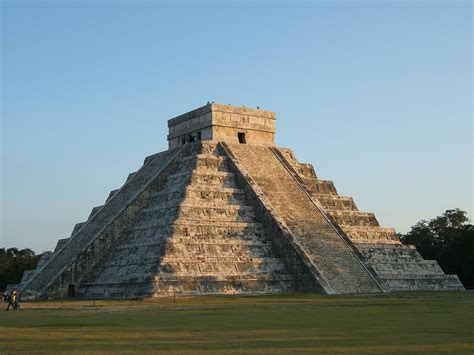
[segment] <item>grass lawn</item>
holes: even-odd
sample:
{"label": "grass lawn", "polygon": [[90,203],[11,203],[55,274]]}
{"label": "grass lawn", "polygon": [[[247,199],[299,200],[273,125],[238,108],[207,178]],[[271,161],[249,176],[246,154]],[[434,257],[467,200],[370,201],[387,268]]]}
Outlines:
{"label": "grass lawn", "polygon": [[430,292],[373,296],[329,296],[306,294],[269,296],[207,297],[177,298],[175,304],[172,298],[166,298],[142,301],[96,301],[94,307],[92,301],[51,301],[36,303],[24,303],[22,312],[0,312],[0,353],[18,352],[141,352],[208,353],[212,352],[231,353],[312,353],[317,352],[338,353],[406,353],[410,352],[429,353],[459,353],[474,354],[474,291],[460,292]]}

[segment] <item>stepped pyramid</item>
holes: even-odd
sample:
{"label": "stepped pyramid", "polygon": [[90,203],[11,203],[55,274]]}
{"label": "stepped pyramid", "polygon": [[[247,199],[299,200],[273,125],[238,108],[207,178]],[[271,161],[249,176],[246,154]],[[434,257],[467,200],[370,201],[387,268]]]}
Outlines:
{"label": "stepped pyramid", "polygon": [[169,150],[145,158],[142,168],[129,175],[123,187],[111,192],[103,206],[93,208],[87,221],[76,224],[70,237],[59,240],[54,252],[44,255],[35,270],[26,271],[18,287],[24,299],[73,297],[92,298],[142,298],[173,294],[281,293],[295,290],[335,294],[360,293],[377,293],[406,290],[445,290],[463,288],[457,276],[444,274],[436,261],[424,260],[413,246],[402,245],[393,229],[380,227],[374,214],[359,211],[351,197],[339,196],[332,182],[319,179],[311,165],[299,163],[291,150],[275,147],[275,113],[258,109],[242,108],[212,103],[169,120]]}

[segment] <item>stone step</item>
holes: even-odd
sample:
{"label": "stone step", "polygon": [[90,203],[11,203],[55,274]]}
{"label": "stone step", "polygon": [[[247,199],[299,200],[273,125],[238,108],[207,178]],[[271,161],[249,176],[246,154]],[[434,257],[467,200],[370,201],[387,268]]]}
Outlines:
{"label": "stone step", "polygon": [[102,267],[94,281],[99,283],[104,281],[117,279],[124,280],[128,280],[132,278],[139,278],[143,279],[148,278],[153,275],[160,275],[167,274],[177,276],[192,276],[196,277],[205,276],[257,276],[262,274],[271,275],[285,274],[285,266],[278,258],[277,261],[261,259],[262,260],[245,260],[241,261],[237,260],[203,261],[178,260],[168,259],[163,261],[158,265],[155,260],[142,258],[131,259],[127,264],[118,260],[108,260]]}
{"label": "stone step", "polygon": [[314,169],[312,164],[303,163],[299,163],[291,149],[287,148],[276,148],[286,159],[301,178],[309,178],[313,179],[317,178],[317,176]]}
{"label": "stone step", "polygon": [[200,202],[221,200],[230,204],[240,204],[244,199],[244,194],[242,189],[234,188],[215,188],[211,186],[201,185],[196,185],[194,186],[189,186],[185,189],[169,189],[160,191],[154,194],[153,197],[152,205],[158,205],[164,203],[177,204],[181,203],[184,199],[193,199]]}
{"label": "stone step", "polygon": [[[241,253],[249,253],[249,255],[265,255],[271,251],[272,245],[271,240],[262,240],[259,236],[249,235],[244,237],[225,237],[215,236],[210,238],[196,237],[189,237],[173,236],[173,238],[151,239],[144,239],[134,242],[124,242],[115,248],[113,252],[119,252],[124,251],[124,253],[132,254],[137,252],[141,248],[146,248],[144,254],[156,253],[157,256],[161,251],[166,249],[172,251],[177,250],[181,250],[191,254],[201,255],[204,252],[210,252],[210,250],[218,250],[223,256],[232,253],[238,255]],[[257,249],[262,249],[261,253]]]}
{"label": "stone step", "polygon": [[350,211],[358,211],[358,209],[352,198],[343,196],[329,194],[325,195],[320,194],[316,197],[321,203],[325,209],[329,210]]}
{"label": "stone step", "polygon": [[[274,274],[276,275],[268,274],[269,275],[261,274],[255,275],[245,274],[223,275],[205,275],[199,276],[181,275],[177,275],[173,273],[161,273],[156,276],[149,276],[139,281],[146,283],[153,281],[158,282],[162,281],[187,283],[192,282],[198,282],[202,281],[206,282],[211,281],[265,281],[271,280],[293,281],[294,276],[289,274]],[[81,283],[82,287],[101,285],[115,285],[119,284],[128,285],[128,282],[118,281],[111,279],[105,280],[92,283],[87,282]]]}
{"label": "stone step", "polygon": [[125,183],[129,182],[136,174],[138,172],[133,172],[128,175]]}
{"label": "stone step", "polygon": [[384,244],[364,243],[357,243],[358,247],[362,250],[374,251],[379,250],[401,250],[403,251],[408,250],[412,250],[416,251],[416,247],[413,245],[397,243],[398,244]]}
{"label": "stone step", "polygon": [[106,203],[110,201],[110,199],[121,189],[118,189],[114,190],[110,191],[110,192],[106,200]]}
{"label": "stone step", "polygon": [[409,253],[405,253],[373,252],[369,252],[365,250],[362,250],[362,253],[368,262],[371,263],[394,262],[403,262],[407,260],[412,260],[415,262],[420,262],[424,260],[418,252]]}
{"label": "stone step", "polygon": [[378,222],[374,214],[372,213],[356,211],[349,211],[329,210],[325,210],[341,227],[345,225],[356,226],[379,226]]}
{"label": "stone step", "polygon": [[378,273],[381,278],[385,280],[425,280],[429,279],[434,280],[438,279],[439,280],[443,280],[447,277],[443,272],[439,272],[426,270],[420,270],[419,272],[415,272],[408,270],[397,270],[397,272],[389,273],[391,272],[383,271]]}
{"label": "stone step", "polygon": [[221,162],[226,161],[228,161],[228,158],[226,156],[213,154],[200,153],[196,154],[195,154],[184,157],[179,160],[184,161],[200,160],[219,161]]}
{"label": "stone step", "polygon": [[169,219],[141,220],[136,223],[131,229],[131,232],[153,229],[152,228],[169,231],[169,226],[179,224],[179,225],[192,227],[193,226],[206,226],[213,223],[221,230],[225,231],[227,226],[233,229],[236,224],[245,223],[249,224],[254,222],[250,220],[244,221],[246,220],[236,219],[218,220],[199,218],[201,219],[181,218],[178,219],[174,217]]}
{"label": "stone step", "polygon": [[20,288],[24,285],[35,275],[37,271],[36,269],[31,269],[33,270],[25,270],[23,273],[20,283],[18,287]]}
{"label": "stone step", "polygon": [[430,270],[435,273],[439,273],[444,275],[442,270],[436,261],[432,260],[428,260],[420,259],[419,260],[413,259],[401,259],[389,258],[381,262],[373,263],[369,263],[380,271],[399,270],[413,271],[414,272],[417,270]]}
{"label": "stone step", "polygon": [[183,219],[198,220],[202,218],[206,220],[210,219],[216,221],[235,221],[250,222],[254,220],[255,216],[252,208],[248,206],[234,205],[236,206],[225,206],[208,208],[203,206],[191,206],[183,205],[174,207],[162,208],[163,207],[143,209],[140,214],[139,220],[149,224],[155,222],[159,223],[159,220],[164,220],[168,222],[174,219]]}
{"label": "stone step", "polygon": [[144,161],[144,165],[148,163],[156,157],[157,157],[159,153],[155,154],[153,154],[149,156],[145,157]]}
{"label": "stone step", "polygon": [[410,254],[402,255],[398,254],[398,255],[394,254],[390,255],[391,254],[380,254],[376,255],[369,253],[363,252],[363,254],[366,259],[368,263],[373,264],[378,264],[376,265],[387,263],[404,263],[409,262],[420,263],[425,261],[419,253],[416,255],[408,255]]}
{"label": "stone step", "polygon": [[122,253],[117,253],[115,258],[108,258],[101,267],[103,269],[101,273],[107,273],[105,270],[114,268],[113,273],[119,273],[117,267],[122,268],[121,273],[126,274],[134,272],[147,273],[147,267],[160,267],[163,272],[180,272],[185,270],[191,274],[195,272],[199,273],[208,272],[212,270],[232,273],[248,271],[262,272],[266,271],[277,272],[280,270],[284,270],[285,266],[280,259],[268,257],[246,257],[242,256],[224,257],[219,257],[205,256],[197,258],[181,257],[170,255],[161,258],[159,264],[157,258],[150,255],[137,255],[135,254],[122,257]]}
{"label": "stone step", "polygon": [[40,258],[36,267],[36,270],[39,270],[53,258],[54,254],[55,253],[48,252],[47,253],[43,253]]}
{"label": "stone step", "polygon": [[195,170],[193,171],[186,171],[175,174],[169,176],[165,185],[165,188],[175,186],[181,186],[185,184],[194,184],[217,187],[236,188],[235,179],[235,174],[223,171],[203,170]]}
{"label": "stone step", "polygon": [[174,209],[184,207],[196,208],[213,209],[227,209],[231,210],[248,209],[254,209],[243,201],[237,200],[215,200],[209,199],[197,202],[196,199],[190,198],[185,198],[179,203],[172,199],[168,201],[161,203],[154,204],[143,210],[146,213],[155,211],[162,210]]}
{"label": "stone step", "polygon": [[279,263],[266,262],[254,263],[247,261],[240,262],[236,261],[224,262],[173,262],[169,261],[158,266],[154,263],[150,262],[148,263],[144,262],[133,264],[119,265],[121,264],[104,264],[105,270],[102,270],[95,282],[102,282],[112,279],[129,280],[132,278],[138,278],[142,279],[155,274],[158,269],[159,275],[166,274],[177,276],[192,276],[197,277],[206,276],[210,276],[214,277],[219,276],[255,276],[263,274],[272,275],[285,274],[285,268],[283,264]]}
{"label": "stone step", "polygon": [[364,246],[358,245],[359,250],[362,252],[367,259],[386,258],[391,257],[401,259],[405,258],[408,259],[414,258],[416,259],[423,260],[423,259],[416,249],[402,244],[398,245],[394,244],[376,244],[372,246]]}
{"label": "stone step", "polygon": [[201,210],[199,214],[211,215],[212,210],[219,211],[216,213],[226,212],[230,212],[232,215],[236,213],[242,214],[247,213],[253,212],[253,207],[248,205],[238,204],[240,205],[234,204],[234,205],[221,202],[207,202],[203,204],[198,204],[191,200],[186,200],[178,206],[154,206],[141,210],[145,213],[159,212],[163,210],[168,210],[174,208],[180,209],[180,211],[185,212]]}
{"label": "stone step", "polygon": [[93,207],[88,218],[89,221],[92,217],[93,216],[102,208],[103,208],[103,205],[99,206]]}
{"label": "stone step", "polygon": [[172,239],[169,240],[170,243],[190,244],[199,245],[213,245],[244,245],[248,246],[257,245],[265,245],[271,242],[271,239],[264,237],[251,234],[247,234],[245,235],[230,235],[224,236],[216,235],[204,236],[190,237],[178,236],[174,235]]}
{"label": "stone step", "polygon": [[391,228],[384,228],[376,226],[357,226],[341,225],[341,227],[346,234],[353,242],[362,247],[366,244],[370,247],[370,243],[396,244],[400,244],[399,238],[396,234],[395,229]]}
{"label": "stone step", "polygon": [[310,191],[312,193],[316,195],[317,196],[320,194],[326,195],[329,194],[333,195],[337,195],[337,191],[335,187],[333,182],[329,180],[325,180],[309,178],[304,178],[303,176],[302,180],[305,185]]}
{"label": "stone step", "polygon": [[200,142],[201,146],[199,152],[200,154],[213,155],[220,155],[219,149],[218,147],[218,143],[214,141],[202,141]]}
{"label": "stone step", "polygon": [[276,279],[281,280],[292,281],[295,276],[288,274],[266,274],[251,275],[247,274],[225,275],[215,275],[203,276],[196,278],[191,276],[162,273],[154,278],[156,281],[160,281],[169,280],[169,281],[176,280],[185,280],[189,281],[196,280],[215,280],[219,281],[238,280],[272,280]]}
{"label": "stone step", "polygon": [[209,170],[214,171],[229,171],[228,166],[228,162],[226,157],[220,156],[201,154],[196,154],[198,155],[181,158],[179,163],[178,172],[191,171],[195,169],[203,171]]}
{"label": "stone step", "polygon": [[231,257],[251,257],[249,258],[256,257],[260,258],[265,257],[270,257],[274,254],[270,243],[264,243],[255,241],[251,244],[248,240],[246,244],[242,242],[236,243],[228,243],[224,240],[218,240],[209,242],[203,241],[183,241],[179,242],[173,239],[172,242],[166,245],[166,254],[180,252],[193,259],[205,255],[219,259]]}
{"label": "stone step", "polygon": [[201,219],[198,223],[191,223],[188,221],[178,221],[173,225],[173,229],[177,234],[188,235],[203,235],[207,234],[228,235],[236,235],[234,234],[242,235],[248,233],[256,233],[258,234],[263,233],[263,224],[255,221],[241,222],[236,221],[223,223],[219,221],[211,220],[205,220]]}
{"label": "stone step", "polygon": [[54,250],[54,252],[56,252],[60,249],[66,244],[69,239],[70,238],[62,238],[64,239],[59,239]]}
{"label": "stone step", "polygon": [[189,199],[185,199],[181,204],[177,205],[173,205],[169,204],[165,205],[157,205],[151,206],[142,210],[145,213],[156,212],[173,208],[178,208],[183,210],[192,209],[201,209],[205,210],[214,209],[234,211],[253,211],[253,207],[243,204],[230,204],[220,201],[207,201],[203,203],[197,203],[193,200]]}
{"label": "stone step", "polygon": [[272,277],[261,275],[254,277],[241,275],[237,276],[217,277],[212,276],[204,277],[192,277],[169,275],[154,279],[152,282],[149,280],[135,280],[135,282],[119,282],[107,281],[102,283],[86,284],[82,285],[78,290],[78,296],[88,297],[113,298],[161,297],[159,296],[182,295],[223,294],[262,294],[286,292],[293,289],[293,281],[291,276],[287,275],[280,275]]}
{"label": "stone step", "polygon": [[153,235],[158,232],[167,234],[171,233],[175,233],[178,235],[188,236],[211,235],[244,235],[250,233],[260,235],[263,233],[263,227],[262,223],[253,221],[251,222],[227,221],[226,222],[200,219],[201,220],[176,220],[169,224],[165,222],[163,223],[156,223],[149,227],[143,227],[141,224],[137,223],[131,228],[131,233],[145,233],[149,235]]}
{"label": "stone step", "polygon": [[317,179],[317,176],[315,172],[314,168],[312,164],[304,163],[298,163],[293,165],[294,170],[296,171],[301,178],[313,179]]}
{"label": "stone step", "polygon": [[279,258],[269,257],[264,256],[258,257],[257,256],[253,257],[241,255],[223,256],[217,256],[206,253],[200,256],[184,255],[169,254],[162,257],[160,261],[161,266],[166,265],[173,266],[186,265],[192,270],[193,266],[199,266],[199,270],[202,272],[207,268],[221,268],[224,270],[235,270],[234,266],[239,270],[238,265],[243,264],[248,264],[247,266],[251,268],[274,267],[278,269],[284,269],[284,265]]}
{"label": "stone step", "polygon": [[440,290],[456,290],[463,289],[463,285],[458,282],[451,282],[448,278],[440,279],[434,279],[399,279],[387,280],[386,282],[389,288],[393,291],[417,291]]}
{"label": "stone step", "polygon": [[86,223],[87,222],[82,222],[75,224],[75,225],[73,229],[73,231],[72,231],[70,236],[72,236],[78,232]]}

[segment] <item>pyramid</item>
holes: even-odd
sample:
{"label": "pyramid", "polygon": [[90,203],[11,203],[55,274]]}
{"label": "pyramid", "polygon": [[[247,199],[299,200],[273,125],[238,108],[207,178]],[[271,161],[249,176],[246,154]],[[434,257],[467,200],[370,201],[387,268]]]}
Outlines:
{"label": "pyramid", "polygon": [[375,293],[410,290],[446,290],[464,288],[456,275],[446,275],[435,261],[423,259],[414,246],[402,245],[394,229],[381,227],[373,213],[359,211],[352,198],[339,196],[332,181],[318,179],[311,164],[299,163],[291,150],[277,147],[274,142],[276,114],[270,111],[211,103],[169,120],[169,150],[147,157],[141,169],[130,174],[122,187],[111,192],[103,205],[93,208],[87,221],[76,224],[69,238],[59,240],[53,253],[44,254],[35,270],[26,270],[18,287],[24,299],[60,298],[64,297],[125,299],[155,297],[176,293],[186,295],[209,294],[261,294],[290,292],[294,290],[330,294]]}

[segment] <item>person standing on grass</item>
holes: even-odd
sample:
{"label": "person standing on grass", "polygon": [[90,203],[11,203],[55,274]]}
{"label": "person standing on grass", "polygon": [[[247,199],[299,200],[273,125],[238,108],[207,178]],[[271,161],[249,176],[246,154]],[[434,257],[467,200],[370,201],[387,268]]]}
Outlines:
{"label": "person standing on grass", "polygon": [[6,300],[8,303],[8,307],[7,305],[6,311],[8,311],[10,307],[11,306],[14,310],[14,306],[12,297],[12,293],[8,292],[10,293],[7,293]]}
{"label": "person standing on grass", "polygon": [[18,310],[19,309],[18,300],[18,295],[16,289],[14,289],[12,293],[12,297],[13,307],[14,310]]}

